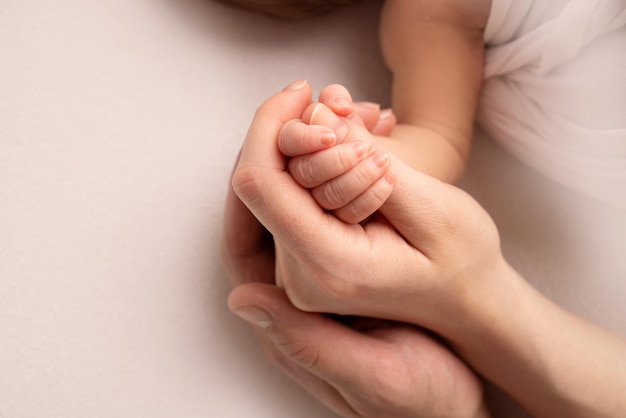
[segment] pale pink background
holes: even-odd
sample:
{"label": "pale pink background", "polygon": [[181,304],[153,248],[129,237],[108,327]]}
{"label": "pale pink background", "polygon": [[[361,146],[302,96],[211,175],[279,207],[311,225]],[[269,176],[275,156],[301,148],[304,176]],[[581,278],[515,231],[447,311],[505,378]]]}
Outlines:
{"label": "pale pink background", "polygon": [[[224,303],[229,289],[219,262],[218,242],[228,174],[253,112],[262,100],[295,79],[308,78],[318,91],[325,83],[344,82],[357,98],[388,102],[389,79],[376,45],[376,3],[365,3],[328,17],[297,24],[281,24],[201,0],[51,0],[43,2],[4,0],[0,8],[0,418],[152,417],[317,418],[334,416],[266,364],[248,327],[230,314]],[[462,184],[486,206],[499,224],[507,257],[541,291],[568,308],[626,336],[626,262],[626,213],[561,188],[521,165],[479,134],[469,170]],[[515,413],[503,402],[500,416],[523,416]]]}

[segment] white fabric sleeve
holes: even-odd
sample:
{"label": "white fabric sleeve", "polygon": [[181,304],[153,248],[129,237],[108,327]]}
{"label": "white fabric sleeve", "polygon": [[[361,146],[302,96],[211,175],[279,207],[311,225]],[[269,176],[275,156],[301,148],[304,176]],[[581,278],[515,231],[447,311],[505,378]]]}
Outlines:
{"label": "white fabric sleeve", "polygon": [[504,147],[529,165],[562,184],[621,207],[626,207],[626,0],[559,0],[552,2],[525,0],[494,0],[485,35],[486,46],[485,81],[478,114],[478,122],[487,133]]}

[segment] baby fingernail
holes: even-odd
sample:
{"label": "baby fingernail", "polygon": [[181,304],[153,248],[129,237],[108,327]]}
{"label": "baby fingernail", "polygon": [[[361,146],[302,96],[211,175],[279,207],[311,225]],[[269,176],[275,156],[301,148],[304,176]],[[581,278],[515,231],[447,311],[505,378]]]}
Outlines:
{"label": "baby fingernail", "polygon": [[374,156],[373,160],[376,165],[380,168],[382,168],[386,167],[389,163],[390,159],[389,160],[389,156],[387,153],[380,151],[382,152],[377,152]]}
{"label": "baby fingernail", "polygon": [[368,144],[363,141],[355,141],[354,146],[355,153],[358,158],[359,158],[366,154],[368,149]]}
{"label": "baby fingernail", "polygon": [[244,320],[253,325],[262,328],[266,329],[272,326],[273,322],[273,317],[265,310],[255,306],[247,306],[233,310],[234,313]]}
{"label": "baby fingernail", "polygon": [[392,116],[393,116],[393,111],[390,109],[385,109],[380,111],[379,120],[381,120],[389,118]]}
{"label": "baby fingernail", "polygon": [[360,102],[361,106],[369,108],[373,110],[380,110],[380,104],[373,102]]}
{"label": "baby fingernail", "polygon": [[394,184],[397,182],[398,176],[397,172],[394,170],[389,170],[386,174],[384,178],[388,183],[393,185]]}
{"label": "baby fingernail", "polygon": [[353,106],[352,105],[352,101],[347,98],[343,97],[339,97],[335,99],[335,103],[338,107],[345,108]]}
{"label": "baby fingernail", "polygon": [[330,131],[323,131],[320,135],[320,142],[322,146],[327,147],[334,145],[336,141],[336,136],[334,132],[329,130]]}

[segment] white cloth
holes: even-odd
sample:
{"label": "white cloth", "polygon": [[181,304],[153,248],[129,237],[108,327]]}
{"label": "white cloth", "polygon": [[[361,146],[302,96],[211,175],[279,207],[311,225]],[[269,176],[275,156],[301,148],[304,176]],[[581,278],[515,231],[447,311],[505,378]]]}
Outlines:
{"label": "white cloth", "polygon": [[493,0],[491,13],[485,30],[486,56],[485,82],[477,120],[488,134],[523,161],[556,181],[595,197],[626,208],[626,0]]}

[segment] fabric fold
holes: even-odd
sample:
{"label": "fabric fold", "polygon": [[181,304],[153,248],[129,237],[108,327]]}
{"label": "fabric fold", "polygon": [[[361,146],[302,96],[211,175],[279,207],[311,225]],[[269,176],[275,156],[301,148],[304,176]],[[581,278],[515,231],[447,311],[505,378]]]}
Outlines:
{"label": "fabric fold", "polygon": [[486,53],[485,80],[478,113],[478,123],[496,141],[527,164],[551,178],[569,187],[621,207],[626,207],[626,0],[556,0],[549,2],[529,0],[493,0],[491,13],[485,32]]}

